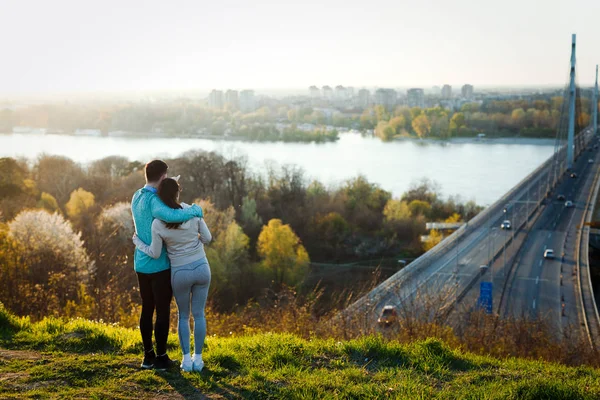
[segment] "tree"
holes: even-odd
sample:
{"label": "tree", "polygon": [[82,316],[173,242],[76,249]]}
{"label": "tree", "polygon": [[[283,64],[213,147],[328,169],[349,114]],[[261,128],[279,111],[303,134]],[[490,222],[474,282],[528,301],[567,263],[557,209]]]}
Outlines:
{"label": "tree", "polygon": [[264,266],[273,271],[276,288],[280,288],[284,283],[292,285],[298,282],[302,272],[308,265],[310,260],[308,254],[298,238],[289,225],[284,225],[280,219],[271,219],[266,227],[264,226],[259,236],[258,243],[258,253],[263,260]]}
{"label": "tree", "polygon": [[425,201],[419,200],[412,200],[408,205],[408,207],[411,213],[411,215],[416,216],[421,215],[426,217],[429,216],[431,209],[431,205]]}
{"label": "tree", "polygon": [[389,126],[394,130],[395,134],[401,134],[404,129],[405,131],[406,127],[406,121],[405,116],[401,115],[393,118],[389,121]]}
{"label": "tree", "polygon": [[522,126],[524,120],[526,115],[525,111],[521,108],[520,108],[513,110],[511,114],[511,120],[514,127],[519,128]]}
{"label": "tree", "polygon": [[65,206],[66,212],[70,219],[75,220],[87,213],[89,209],[95,205],[95,196],[91,193],[81,188],[79,188],[72,192],[69,200]]}
{"label": "tree", "polygon": [[243,198],[241,210],[240,221],[245,231],[255,238],[256,238],[261,228],[263,221],[261,217],[257,214],[256,207],[256,201],[253,199],[246,196]]}
{"label": "tree", "polygon": [[453,115],[450,121],[452,123],[453,123],[456,128],[456,129],[460,129],[461,127],[465,126],[465,116],[462,112],[458,112]]}
{"label": "tree", "polygon": [[138,284],[133,266],[133,249],[131,245],[131,237],[134,231],[134,227],[130,203],[126,202],[120,202],[111,206],[105,207],[100,213],[95,222],[95,231],[90,235],[85,244],[88,251],[96,262],[96,266],[91,273],[89,285],[90,293],[96,305],[96,318],[102,318],[109,321],[117,321],[123,319],[132,302],[135,295],[130,289]]}
{"label": "tree", "polygon": [[238,224],[234,221],[228,225],[225,231],[220,234],[210,247],[206,249],[208,258],[211,265],[211,293],[219,298],[217,302],[220,308],[229,309],[237,303],[245,299],[247,293],[253,291],[246,286],[251,282],[252,278],[248,267],[250,266],[248,257],[249,239]]}
{"label": "tree", "polygon": [[431,129],[431,126],[429,120],[427,116],[423,114],[422,114],[413,119],[412,124],[413,129],[417,134],[420,138],[422,138],[426,137],[429,133]]}
{"label": "tree", "polygon": [[356,227],[362,230],[369,231],[373,231],[379,229],[383,219],[382,212],[387,202],[391,197],[390,193],[381,189],[378,185],[371,183],[363,176],[358,176],[357,178],[347,181],[343,188],[341,189],[342,193],[345,197],[346,218]]}
{"label": "tree", "polygon": [[382,121],[387,121],[391,118],[389,114],[383,105],[376,105],[374,109],[376,120],[378,123]]}
{"label": "tree", "polygon": [[390,199],[386,204],[383,213],[385,217],[386,221],[397,221],[406,220],[410,219],[412,215],[408,205],[406,202],[400,200]]}
{"label": "tree", "polygon": [[69,196],[76,188],[80,187],[84,184],[85,174],[79,165],[67,158],[59,156],[41,156],[33,170],[34,174],[34,178],[40,191],[52,194],[56,199],[59,204],[65,204],[68,200]]}
{"label": "tree", "polygon": [[432,124],[432,128],[431,132],[432,134],[441,138],[446,139],[450,137],[450,125],[449,120],[447,115],[442,115],[434,118]]}
{"label": "tree", "polygon": [[462,221],[462,217],[458,213],[454,213],[444,221],[447,223],[457,223]]}
{"label": "tree", "polygon": [[443,237],[443,236],[438,230],[432,229],[426,241],[424,242],[423,247],[425,251],[429,251],[430,250],[442,241]]}
{"label": "tree", "polygon": [[57,202],[55,198],[51,195],[47,193],[43,192],[42,191],[41,197],[37,204],[37,207],[40,208],[44,209],[52,213],[56,211],[59,211],[59,207]]}
{"label": "tree", "polygon": [[391,141],[396,132],[394,128],[384,121],[380,121],[377,125],[376,129],[375,130],[375,134],[384,141]]}
{"label": "tree", "polygon": [[311,239],[314,239],[315,245],[320,251],[322,258],[329,260],[339,260],[341,250],[343,243],[351,232],[349,225],[342,215],[336,212],[331,212],[325,215],[319,215],[315,217]]}
{"label": "tree", "polygon": [[0,300],[20,314],[28,314],[37,317],[50,313],[57,315],[66,305],[68,300],[77,300],[81,285],[87,282],[88,275],[93,266],[83,245],[80,234],[74,232],[70,223],[59,214],[51,214],[43,210],[30,210],[21,212],[8,225],[8,234],[4,251],[8,255],[7,262],[0,266],[0,281],[12,283],[0,291]]}

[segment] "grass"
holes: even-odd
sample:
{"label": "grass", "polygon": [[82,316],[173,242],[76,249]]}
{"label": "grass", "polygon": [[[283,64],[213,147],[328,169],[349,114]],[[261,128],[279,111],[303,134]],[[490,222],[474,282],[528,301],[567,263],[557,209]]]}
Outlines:
{"label": "grass", "polygon": [[[589,367],[569,367],[558,364],[513,358],[501,360],[454,350],[438,340],[430,339],[404,344],[373,336],[341,342],[333,339],[303,339],[290,334],[261,334],[208,338],[204,352],[205,368],[201,373],[143,371],[139,369],[141,345],[138,331],[79,319],[67,321],[49,318],[36,323],[11,315],[0,305],[0,398],[82,398],[105,399],[154,398],[239,398],[326,399],[330,398],[471,399],[600,399],[600,370]],[[180,359],[176,335],[169,336],[169,355]]]}

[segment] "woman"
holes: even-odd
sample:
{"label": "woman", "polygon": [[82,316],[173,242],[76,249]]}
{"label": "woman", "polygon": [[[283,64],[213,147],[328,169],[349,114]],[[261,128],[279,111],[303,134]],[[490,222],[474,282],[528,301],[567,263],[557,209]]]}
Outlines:
{"label": "woman", "polygon": [[[202,358],[202,350],[206,334],[206,322],[204,313],[211,277],[210,269],[203,246],[213,239],[204,219],[197,217],[183,223],[168,223],[155,219],[152,225],[152,243],[148,245],[142,241],[134,234],[133,240],[137,248],[153,258],[159,258],[164,242],[171,265],[171,283],[179,314],[178,335],[183,354],[181,369],[185,371],[201,371],[204,365]],[[166,205],[174,209],[191,207],[184,203],[179,204],[179,194],[181,190],[177,180],[170,178],[166,178],[159,185],[157,194]],[[190,325],[189,320],[191,298],[191,311],[194,317],[194,329],[195,351],[194,357],[190,357]]]}

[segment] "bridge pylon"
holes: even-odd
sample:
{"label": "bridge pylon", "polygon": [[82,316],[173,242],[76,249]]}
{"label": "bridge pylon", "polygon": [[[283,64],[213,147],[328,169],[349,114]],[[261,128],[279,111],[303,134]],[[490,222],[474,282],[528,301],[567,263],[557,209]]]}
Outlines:
{"label": "bridge pylon", "polygon": [[592,127],[593,131],[592,134],[596,134],[598,131],[598,65],[596,65],[596,75],[595,84],[593,92],[592,109]]}
{"label": "bridge pylon", "polygon": [[568,132],[567,155],[567,168],[571,170],[574,160],[574,146],[575,124],[575,115],[576,111],[575,107],[576,95],[575,74],[576,56],[576,34],[572,34],[572,43],[570,69],[569,101],[569,119]]}

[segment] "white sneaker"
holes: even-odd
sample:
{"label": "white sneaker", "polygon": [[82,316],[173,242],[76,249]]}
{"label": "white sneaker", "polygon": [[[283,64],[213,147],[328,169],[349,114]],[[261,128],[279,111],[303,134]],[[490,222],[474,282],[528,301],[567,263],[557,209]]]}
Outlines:
{"label": "white sneaker", "polygon": [[181,369],[186,372],[191,372],[193,369],[193,363],[191,359],[185,360],[184,358],[181,363]]}
{"label": "white sneaker", "polygon": [[192,361],[193,367],[193,371],[197,372],[201,372],[204,366],[204,363],[201,355],[195,354],[193,357],[193,363]]}

